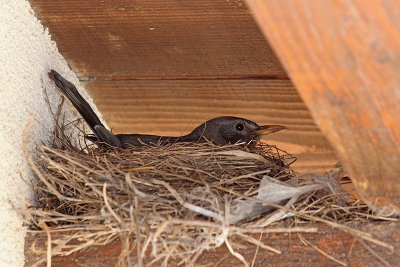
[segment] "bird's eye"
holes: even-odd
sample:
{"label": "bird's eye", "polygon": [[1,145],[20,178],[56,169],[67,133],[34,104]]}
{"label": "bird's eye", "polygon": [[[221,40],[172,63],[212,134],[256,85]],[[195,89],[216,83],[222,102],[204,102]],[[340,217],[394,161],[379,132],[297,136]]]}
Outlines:
{"label": "bird's eye", "polygon": [[244,129],[244,125],[240,123],[239,122],[236,126],[236,129],[239,131],[243,131]]}

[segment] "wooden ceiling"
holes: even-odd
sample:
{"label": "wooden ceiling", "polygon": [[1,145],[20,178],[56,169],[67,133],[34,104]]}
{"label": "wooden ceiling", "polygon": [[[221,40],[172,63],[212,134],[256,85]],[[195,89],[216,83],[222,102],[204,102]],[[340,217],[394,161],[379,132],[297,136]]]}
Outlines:
{"label": "wooden ceiling", "polygon": [[270,136],[268,141],[299,156],[297,171],[324,171],[337,161],[328,143],[313,121],[309,113],[280,63],[261,33],[243,1],[233,0],[162,1],[158,0],[116,0],[100,1],[78,0],[55,1],[31,0],[31,4],[44,25],[48,28],[60,51],[86,87],[114,132],[119,133],[181,134],[189,131],[203,121],[221,115],[232,115],[244,117],[262,123],[270,122],[287,126],[288,130]]}
{"label": "wooden ceiling", "polygon": [[210,0],[189,1],[163,0],[114,0],[104,1],[72,0],[62,1],[32,0],[31,3],[42,21],[49,29],[60,50],[80,76],[101,79],[195,79],[240,78],[287,78],[286,74],[270,47],[266,44],[263,36],[242,1]]}

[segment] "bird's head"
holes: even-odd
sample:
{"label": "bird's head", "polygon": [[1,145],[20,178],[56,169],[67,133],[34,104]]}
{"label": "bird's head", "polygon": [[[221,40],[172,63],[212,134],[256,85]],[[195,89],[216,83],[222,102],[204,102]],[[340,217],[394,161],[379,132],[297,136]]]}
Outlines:
{"label": "bird's head", "polygon": [[259,140],[261,136],[265,135],[285,129],[286,127],[278,125],[265,125],[261,126],[254,122],[243,118],[235,117],[219,117],[210,120],[197,127],[193,132],[188,135],[195,139],[201,139],[203,138],[221,145],[228,144],[232,144],[240,142],[248,143]]}

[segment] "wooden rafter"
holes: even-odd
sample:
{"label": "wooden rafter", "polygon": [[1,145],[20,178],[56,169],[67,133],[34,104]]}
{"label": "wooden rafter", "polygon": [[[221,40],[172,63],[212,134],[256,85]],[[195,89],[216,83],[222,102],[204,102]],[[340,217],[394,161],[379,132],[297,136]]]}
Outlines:
{"label": "wooden rafter", "polygon": [[247,2],[261,28],[283,63],[315,120],[336,151],[352,178],[360,194],[373,206],[382,211],[394,211],[400,214],[400,126],[399,122],[400,106],[400,0],[349,1],[341,0],[334,1],[248,0]]}

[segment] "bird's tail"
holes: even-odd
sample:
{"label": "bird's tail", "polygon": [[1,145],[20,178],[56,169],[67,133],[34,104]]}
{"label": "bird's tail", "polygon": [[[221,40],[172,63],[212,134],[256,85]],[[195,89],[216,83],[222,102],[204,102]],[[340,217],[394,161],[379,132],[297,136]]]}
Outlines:
{"label": "bird's tail", "polygon": [[51,70],[48,74],[50,78],[54,81],[56,85],[61,91],[70,101],[77,110],[96,136],[98,140],[108,144],[112,146],[120,146],[118,139],[108,130],[104,126],[98,117],[89,104],[80,94],[72,83],[68,81],[55,71]]}

